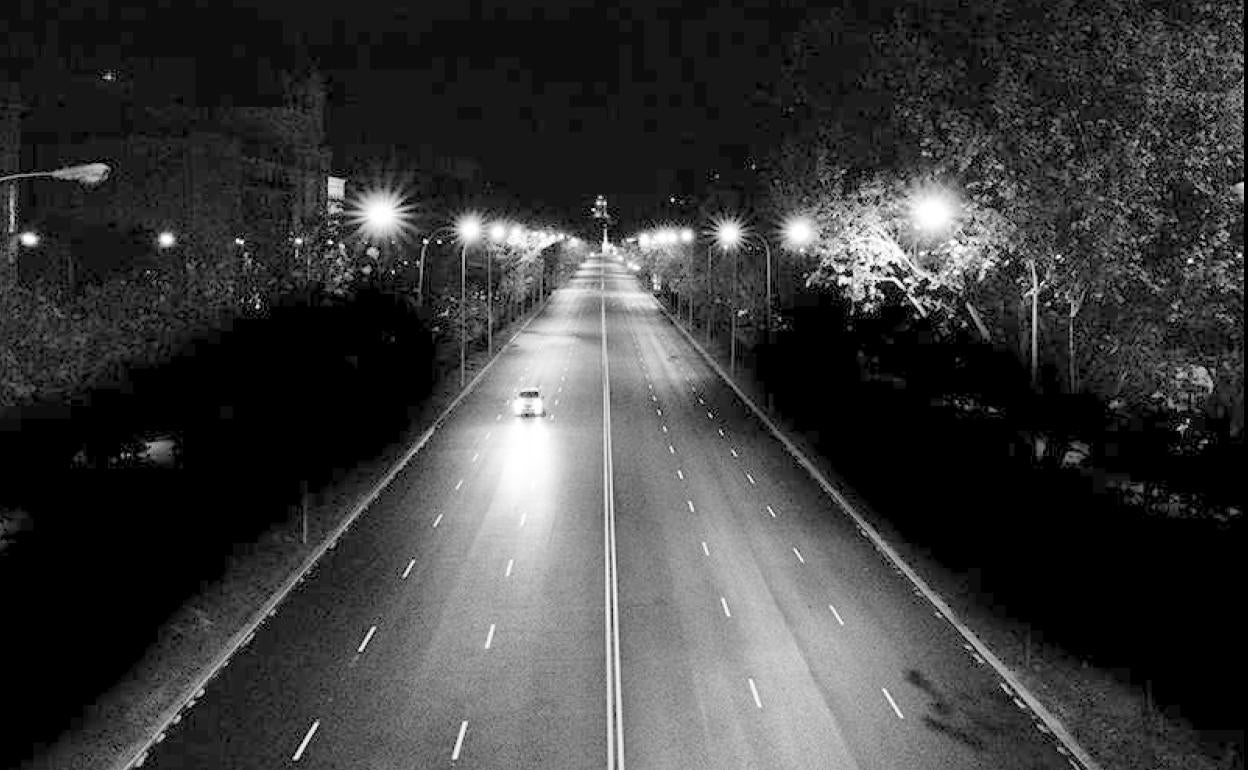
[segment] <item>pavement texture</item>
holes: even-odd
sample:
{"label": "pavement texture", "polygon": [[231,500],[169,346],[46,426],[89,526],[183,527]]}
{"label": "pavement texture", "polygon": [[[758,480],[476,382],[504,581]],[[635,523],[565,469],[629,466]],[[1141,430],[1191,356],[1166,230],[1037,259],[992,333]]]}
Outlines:
{"label": "pavement texture", "polygon": [[[890,565],[675,330],[633,276],[612,260],[590,260],[513,343],[425,447],[400,473],[150,752],[143,768],[737,768],[1078,768],[937,611]],[[547,414],[523,419],[512,414],[511,399],[529,385],[542,390]]]}

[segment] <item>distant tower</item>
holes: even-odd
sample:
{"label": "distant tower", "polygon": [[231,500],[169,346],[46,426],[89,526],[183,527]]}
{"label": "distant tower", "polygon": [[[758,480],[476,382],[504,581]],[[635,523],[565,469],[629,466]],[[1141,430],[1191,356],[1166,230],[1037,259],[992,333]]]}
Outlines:
{"label": "distant tower", "polygon": [[604,195],[597,195],[592,212],[593,219],[601,220],[603,236],[602,237],[602,253],[608,253],[610,246],[608,235],[608,227],[610,220],[607,201]]}

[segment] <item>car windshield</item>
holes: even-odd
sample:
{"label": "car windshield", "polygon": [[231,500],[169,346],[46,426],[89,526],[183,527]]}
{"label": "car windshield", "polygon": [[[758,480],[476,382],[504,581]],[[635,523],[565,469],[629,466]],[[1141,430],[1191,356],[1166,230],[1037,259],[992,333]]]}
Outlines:
{"label": "car windshield", "polygon": [[539,398],[540,394],[538,390],[526,390],[520,392],[520,398]]}

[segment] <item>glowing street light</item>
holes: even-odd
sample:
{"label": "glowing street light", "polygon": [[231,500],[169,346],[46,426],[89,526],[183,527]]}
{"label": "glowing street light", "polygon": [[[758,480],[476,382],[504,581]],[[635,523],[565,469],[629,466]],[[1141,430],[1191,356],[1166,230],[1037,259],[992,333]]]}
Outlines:
{"label": "glowing street light", "polygon": [[496,222],[489,228],[489,235],[490,239],[496,242],[502,242],[507,236],[508,231],[506,225]]}
{"label": "glowing street light", "polygon": [[917,229],[927,231],[939,230],[947,225],[953,218],[953,209],[949,203],[944,197],[933,195],[924,195],[915,201],[912,212],[914,223]]}
{"label": "glowing street light", "polygon": [[22,246],[29,248],[33,248],[39,245],[41,238],[36,232],[27,230],[21,233],[19,237],[19,240]]}
{"label": "glowing street light", "polygon": [[158,247],[162,249],[168,249],[176,245],[177,239],[175,234],[170,231],[162,231],[157,235],[156,242]]}
{"label": "glowing street light", "polygon": [[693,242],[695,237],[692,229],[688,228],[682,228],[680,232],[680,241],[683,243],[688,244]]}
{"label": "glowing street light", "polygon": [[814,225],[810,220],[803,217],[794,217],[787,220],[782,227],[785,245],[790,248],[804,248],[813,242],[816,235]]}

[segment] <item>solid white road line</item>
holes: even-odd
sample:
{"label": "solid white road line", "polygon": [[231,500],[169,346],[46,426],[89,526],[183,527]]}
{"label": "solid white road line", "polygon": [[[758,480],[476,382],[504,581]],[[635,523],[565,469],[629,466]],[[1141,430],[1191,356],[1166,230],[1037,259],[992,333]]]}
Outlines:
{"label": "solid white road line", "polygon": [[433,523],[433,528],[437,528],[443,517],[443,514],[439,514]]}
{"label": "solid white road line", "polygon": [[468,723],[465,719],[461,724],[451,757],[451,761],[457,761],[460,755]]}
{"label": "solid white road line", "polygon": [[881,688],[884,695],[899,719],[904,719],[904,716],[891,695],[886,688]]}
{"label": "solid white road line", "polygon": [[368,631],[357,649],[357,653],[362,653],[375,633],[377,629],[376,625],[373,625]]}
{"label": "solid white road line", "polygon": [[723,611],[726,617],[731,618],[731,614],[727,603],[725,597],[721,596],[720,600]]}
{"label": "solid white road line", "polygon": [[494,635],[495,631],[495,624],[491,624],[489,628],[484,646],[484,649],[488,650],[491,648]]}
{"label": "solid white road line", "polygon": [[509,559],[507,565],[505,572],[505,577],[510,577],[513,569],[514,563],[514,559]]}
{"label": "solid white road line", "polygon": [[401,579],[406,579],[410,573],[413,568],[416,560],[412,558],[403,572]]}
{"label": "solid white road line", "polygon": [[805,560],[799,550],[794,546],[792,549],[798,560],[803,564],[805,564]]}
{"label": "solid white road line", "polygon": [[457,491],[461,488],[464,482],[465,481],[461,478],[457,483],[454,489]]}
{"label": "solid white road line", "polygon": [[763,707],[754,680],[751,678],[747,678],[752,695],[757,708],[762,709]]}
{"label": "solid white road line", "polygon": [[314,735],[319,727],[319,720],[315,720],[310,727],[292,757],[292,761],[299,761]]}
{"label": "solid white road line", "polygon": [[748,480],[751,485],[756,485],[756,481],[752,475],[748,472],[746,472],[746,476]]}
{"label": "solid white road line", "polygon": [[604,613],[607,691],[607,730],[608,770],[624,770],[624,747],[622,723],[623,712],[622,706],[620,651],[619,612],[613,479],[613,459],[611,431],[610,371],[607,343],[605,271],[601,275],[599,285],[602,382],[603,438],[604,566]]}
{"label": "solid white road line", "polygon": [[772,518],[776,518],[776,514],[774,510],[770,505],[766,505],[766,509]]}
{"label": "solid white road line", "polygon": [[843,626],[844,622],[836,609],[833,605],[829,604],[828,606],[838,623]]}

